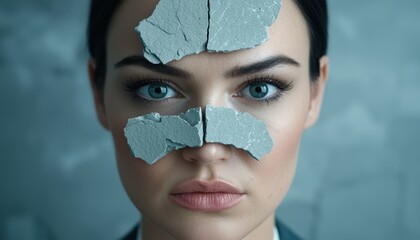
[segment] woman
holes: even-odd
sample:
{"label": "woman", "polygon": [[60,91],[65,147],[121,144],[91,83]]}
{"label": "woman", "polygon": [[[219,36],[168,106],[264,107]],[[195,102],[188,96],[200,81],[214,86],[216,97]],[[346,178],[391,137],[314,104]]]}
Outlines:
{"label": "woman", "polygon": [[[98,118],[103,127],[111,132],[114,142],[119,173],[126,192],[142,215],[141,225],[129,235],[127,239],[273,239],[299,239],[275,219],[275,211],[285,196],[294,176],[301,136],[304,130],[315,123],[320,111],[324,89],[328,73],[328,60],[326,56],[327,40],[327,9],[325,0],[284,0],[280,13],[269,29],[269,39],[261,45],[254,48],[225,53],[201,53],[184,57],[166,64],[154,65],[138,61],[118,67],[114,66],[125,58],[143,53],[143,47],[134,29],[139,22],[152,14],[158,0],[96,1],[92,0],[88,31],[90,52],[89,71]],[[244,151],[233,146],[216,143],[204,143],[201,147],[181,149],[170,153],[154,164],[150,165],[132,156],[124,134],[124,129],[128,119],[153,112],[165,115],[174,115],[195,107],[203,107],[207,105],[220,106],[248,113],[265,123],[274,142],[273,149],[260,160],[256,161]],[[241,196],[236,201],[228,206],[206,209],[203,202],[195,202],[195,207],[187,207],[172,199],[175,189],[192,182],[196,184],[228,186]],[[168,67],[186,74],[180,76],[164,70]],[[239,69],[247,70],[235,75],[225,74]]]}

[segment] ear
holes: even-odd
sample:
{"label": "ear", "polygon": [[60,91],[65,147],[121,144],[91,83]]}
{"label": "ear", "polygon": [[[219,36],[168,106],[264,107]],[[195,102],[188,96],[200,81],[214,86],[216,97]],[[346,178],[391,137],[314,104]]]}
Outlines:
{"label": "ear", "polygon": [[109,130],[109,128],[104,101],[104,96],[103,89],[99,89],[95,81],[96,69],[96,63],[95,59],[91,58],[90,58],[88,62],[88,69],[90,84],[94,99],[94,102],[98,119],[101,124],[105,129]]}
{"label": "ear", "polygon": [[320,114],[324,92],[328,76],[329,66],[329,60],[327,56],[324,56],[320,58],[319,63],[320,71],[320,75],[317,80],[311,83],[311,96],[310,105],[305,125],[305,128],[308,128],[315,124]]}

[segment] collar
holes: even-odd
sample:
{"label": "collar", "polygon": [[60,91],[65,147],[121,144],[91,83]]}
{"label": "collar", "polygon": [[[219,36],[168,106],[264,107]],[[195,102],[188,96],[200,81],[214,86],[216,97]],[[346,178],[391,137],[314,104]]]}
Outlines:
{"label": "collar", "polygon": [[[273,231],[273,240],[280,240],[280,238],[277,226],[274,226]],[[143,240],[142,237],[142,231],[140,225],[137,230],[137,240]]]}

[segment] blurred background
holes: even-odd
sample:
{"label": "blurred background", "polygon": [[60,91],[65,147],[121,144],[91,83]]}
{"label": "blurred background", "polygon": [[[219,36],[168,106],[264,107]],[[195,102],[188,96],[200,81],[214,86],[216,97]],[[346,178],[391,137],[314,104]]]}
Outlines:
{"label": "blurred background", "polygon": [[[331,71],[322,116],[317,125],[306,132],[302,142],[300,160],[295,181],[287,197],[277,212],[279,217],[306,239],[325,240],[342,240],[367,239],[371,240],[420,239],[420,26],[420,0],[347,1],[341,0],[330,0],[330,43]],[[137,222],[139,217],[124,191],[117,174],[111,137],[99,125],[96,119],[86,73],[87,50],[85,44],[85,28],[89,2],[85,0],[62,1],[54,0],[0,0],[0,239],[27,240],[52,239],[116,239],[125,233]]]}

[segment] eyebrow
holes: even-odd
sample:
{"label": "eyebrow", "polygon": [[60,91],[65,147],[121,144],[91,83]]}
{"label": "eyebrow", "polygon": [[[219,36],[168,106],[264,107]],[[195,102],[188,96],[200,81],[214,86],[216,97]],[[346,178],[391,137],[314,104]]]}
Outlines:
{"label": "eyebrow", "polygon": [[[257,62],[242,66],[236,66],[227,72],[226,71],[225,77],[230,78],[240,77],[246,75],[258,73],[280,65],[291,65],[296,67],[300,67],[299,62],[287,56],[283,55],[277,55],[259,61]],[[136,65],[141,66],[156,72],[179,77],[184,78],[190,78],[191,74],[188,72],[179,68],[164,64],[154,64],[150,62],[142,56],[138,55],[133,55],[122,59],[113,66],[116,68],[121,68],[125,66]]]}
{"label": "eyebrow", "polygon": [[136,65],[144,67],[153,71],[156,72],[179,77],[183,78],[187,78],[191,77],[191,74],[181,69],[171,66],[163,64],[154,64],[150,62],[142,56],[137,55],[133,55],[125,58],[118,62],[113,66],[116,68],[121,68],[125,66]]}
{"label": "eyebrow", "polygon": [[225,76],[231,78],[240,77],[246,75],[253,74],[264,71],[277,66],[285,65],[289,65],[297,67],[300,67],[300,63],[295,60],[287,56],[283,55],[276,55],[248,65],[242,66],[237,66],[235,67],[231,70],[226,73]]}

